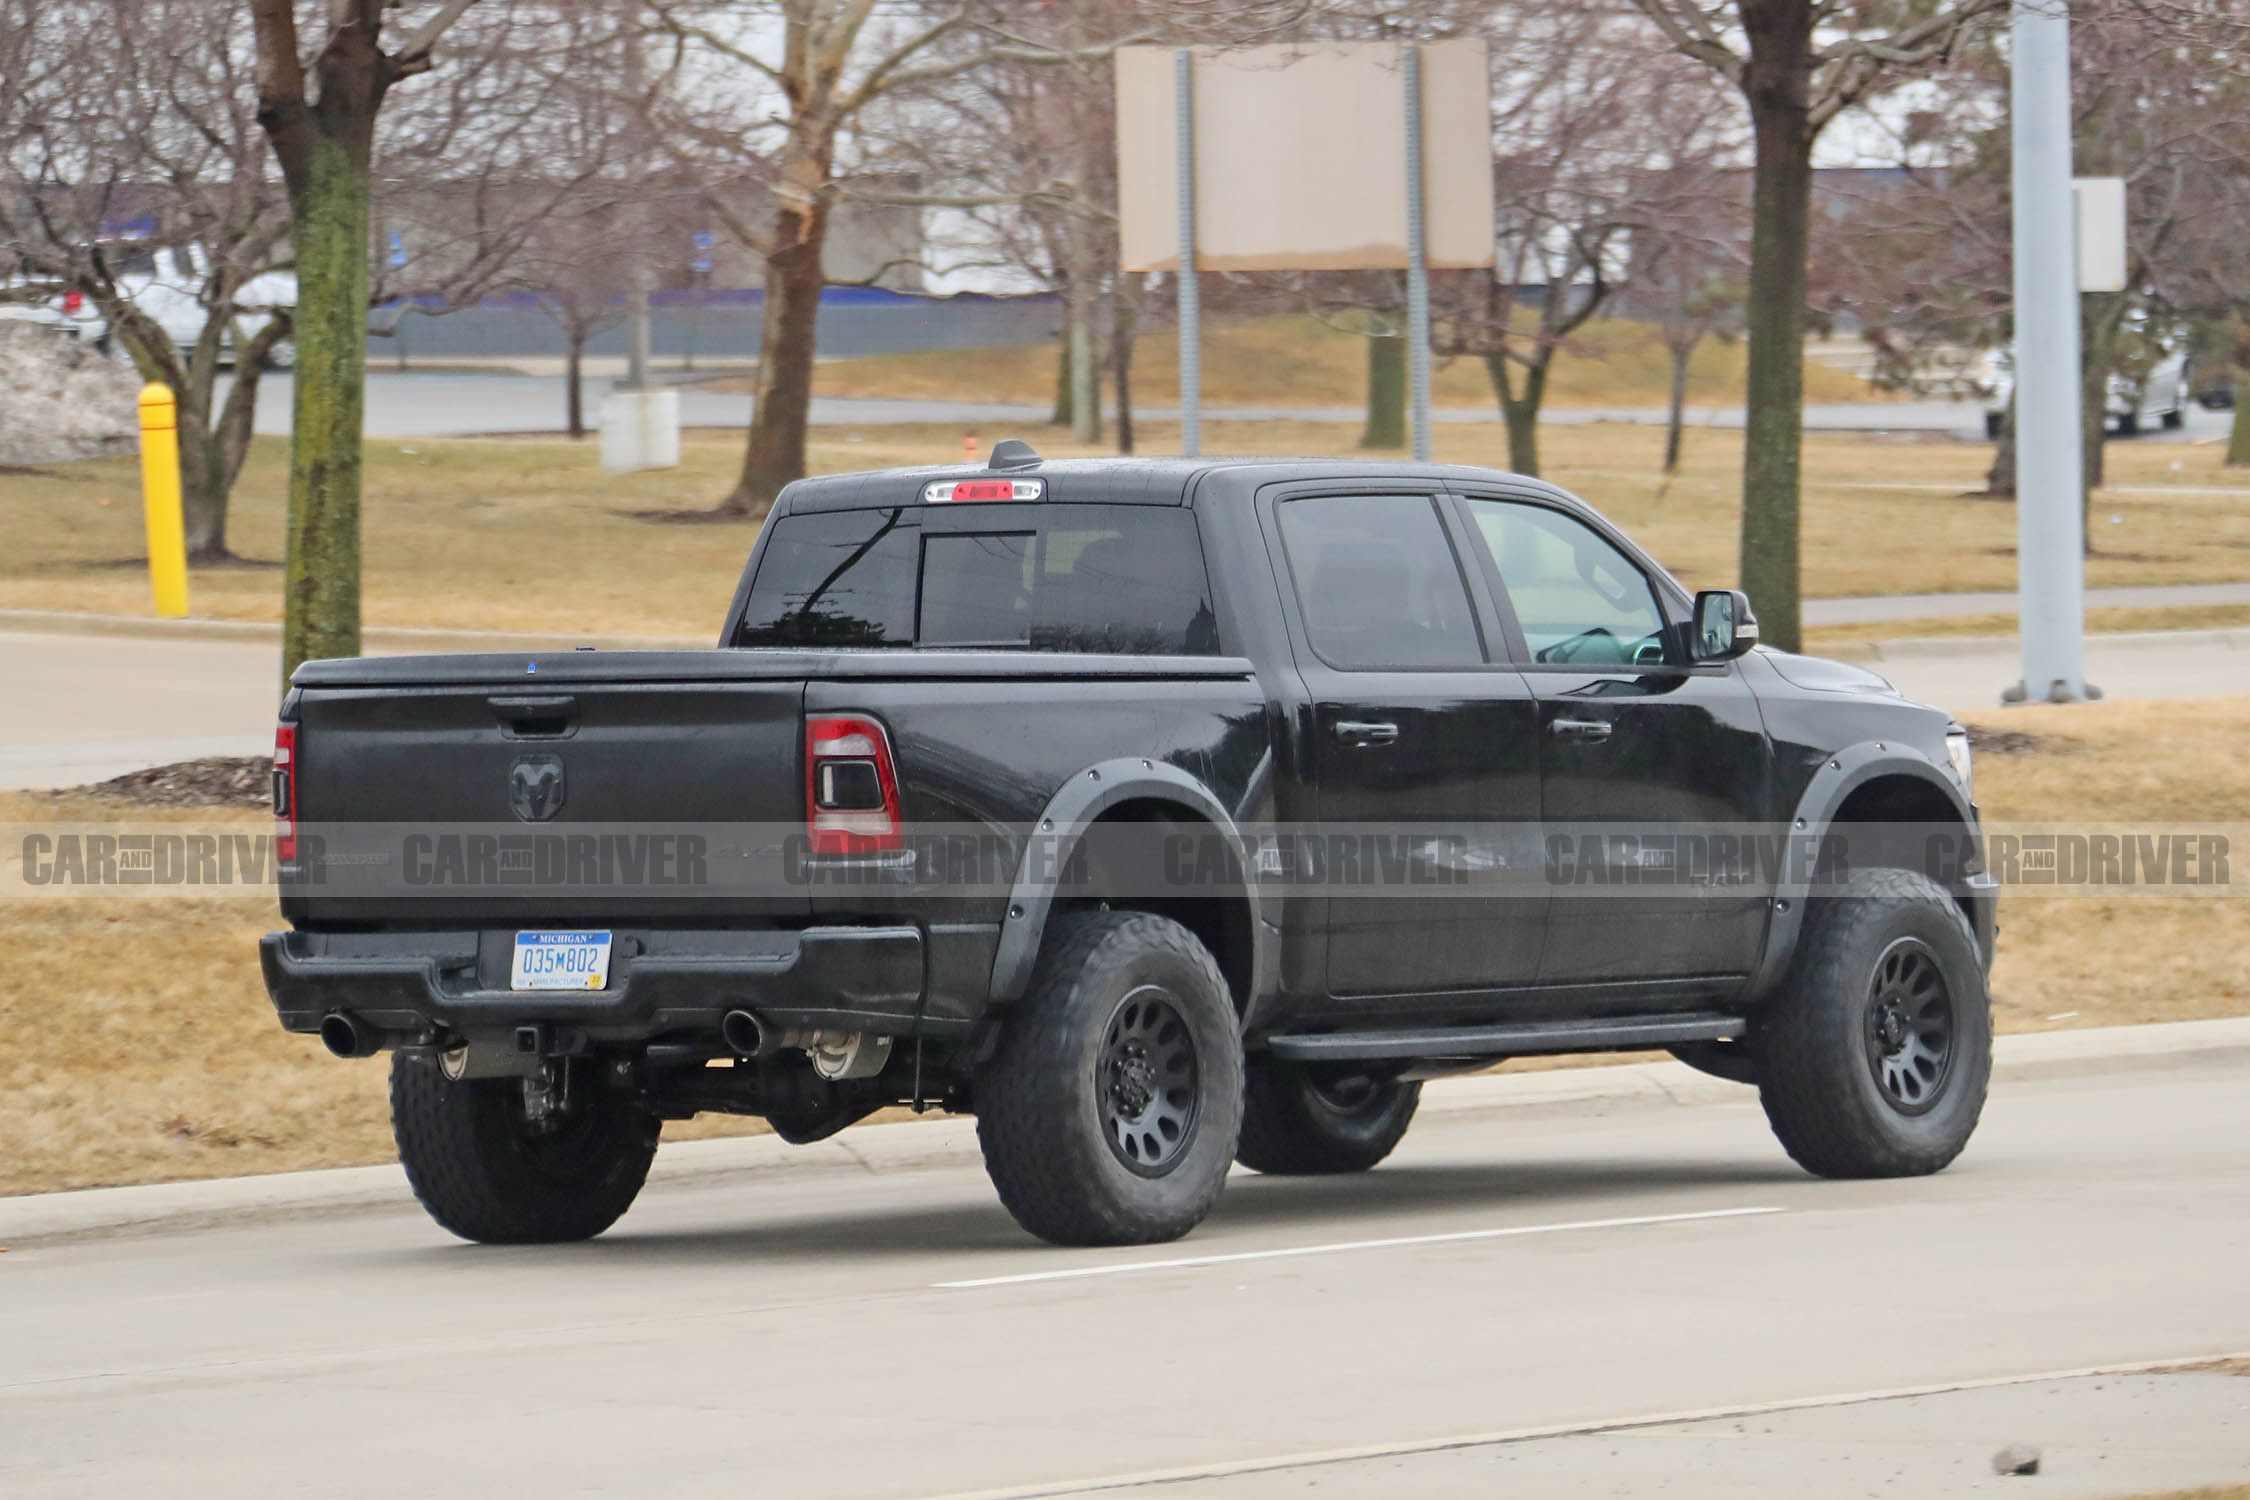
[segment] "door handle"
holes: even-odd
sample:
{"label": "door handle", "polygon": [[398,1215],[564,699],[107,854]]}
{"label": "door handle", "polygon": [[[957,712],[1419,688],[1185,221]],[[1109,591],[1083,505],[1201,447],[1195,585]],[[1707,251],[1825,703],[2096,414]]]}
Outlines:
{"label": "door handle", "polygon": [[1388,722],[1340,721],[1334,725],[1334,732],[1338,738],[1359,746],[1376,746],[1392,744],[1399,738],[1398,725]]}
{"label": "door handle", "polygon": [[1566,718],[1557,718],[1551,722],[1550,731],[1559,737],[1593,743],[1600,743],[1610,738],[1615,728],[1609,721]]}

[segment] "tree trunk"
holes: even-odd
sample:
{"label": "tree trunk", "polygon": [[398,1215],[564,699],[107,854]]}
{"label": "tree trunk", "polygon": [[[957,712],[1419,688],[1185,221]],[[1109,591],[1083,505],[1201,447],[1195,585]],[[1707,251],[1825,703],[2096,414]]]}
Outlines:
{"label": "tree trunk", "polygon": [[2091,552],[2093,493],[2105,483],[2105,463],[2108,428],[2108,383],[2115,352],[2116,335],[2125,307],[2124,295],[2116,293],[2089,293],[2081,296],[2083,349],[2081,365],[2083,538],[2086,552]]}
{"label": "tree trunk", "polygon": [[783,487],[804,474],[810,398],[817,338],[817,315],[825,281],[823,257],[829,201],[818,185],[827,179],[825,160],[786,169],[783,175],[818,179],[803,189],[801,199],[785,197],[764,271],[764,302],[754,408],[743,469],[736,486],[717,510],[724,515],[754,515],[768,506]]}
{"label": "tree trunk", "polygon": [[340,137],[323,130],[312,143],[301,174],[292,174],[291,192],[298,295],[294,324],[296,345],[282,667],[284,682],[303,660],[360,654],[360,516],[370,228],[370,140],[375,106],[370,103],[359,131]]}
{"label": "tree trunk", "polygon": [[1071,365],[1072,435],[1074,442],[1090,445],[1099,443],[1101,436],[1101,411],[1098,374],[1098,345],[1097,320],[1100,300],[1094,276],[1073,277],[1071,300]]}
{"label": "tree trunk", "polygon": [[1050,425],[1061,427],[1073,425],[1073,332],[1068,313],[1059,332],[1054,406],[1050,419]]}
{"label": "tree trunk", "polygon": [[1129,279],[1121,274],[1114,297],[1110,359],[1117,406],[1117,437],[1120,454],[1131,455],[1135,450],[1131,380],[1131,361],[1138,328],[1140,288],[1137,277]]}
{"label": "tree trunk", "polygon": [[1366,341],[1366,419],[1358,444],[1361,449],[1399,449],[1406,446],[1407,344],[1393,316],[1380,312]]}
{"label": "tree trunk", "polygon": [[1780,57],[1754,56],[1747,92],[1755,135],[1752,254],[1746,312],[1748,359],[1739,581],[1757,609],[1762,640],[1788,651],[1800,645],[1800,498],[1804,344],[1812,134],[1803,97],[1809,72],[1809,21],[1802,36],[1771,41]]}
{"label": "tree trunk", "polygon": [[1678,335],[1667,340],[1670,363],[1666,435],[1662,472],[1667,475],[1675,474],[1679,466],[1683,438],[1684,410],[1691,357],[1699,336]]}
{"label": "tree trunk", "polygon": [[1990,498],[2013,500],[2016,496],[2016,408],[2012,397],[2004,410],[1993,462],[1987,474],[1983,493]]}
{"label": "tree trunk", "polygon": [[2250,359],[2238,352],[2232,370],[2232,386],[2235,393],[2230,436],[2224,460],[2226,467],[2250,467],[2250,419],[2245,418],[2245,401],[2250,398]]}
{"label": "tree trunk", "polygon": [[1507,433],[1510,470],[1525,477],[1538,477],[1540,472],[1537,439],[1537,422],[1548,374],[1547,351],[1543,351],[1541,360],[1526,370],[1521,392],[1515,389],[1510,361],[1503,354],[1484,355],[1487,372],[1495,391]]}
{"label": "tree trunk", "polygon": [[587,334],[582,328],[573,327],[566,330],[566,414],[568,435],[575,440],[585,437],[582,382],[582,363]]}
{"label": "tree trunk", "polygon": [[227,499],[226,477],[209,415],[209,384],[190,378],[175,388],[178,452],[186,554],[189,563],[202,565],[228,561],[225,534]]}

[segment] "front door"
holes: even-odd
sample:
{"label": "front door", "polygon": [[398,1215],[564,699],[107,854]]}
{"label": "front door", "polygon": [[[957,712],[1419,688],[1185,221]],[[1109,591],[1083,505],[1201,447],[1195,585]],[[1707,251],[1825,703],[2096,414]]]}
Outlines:
{"label": "front door", "polygon": [[1684,636],[1651,575],[1618,543],[1571,510],[1532,499],[1471,494],[1462,503],[1522,639],[1520,667],[1536,694],[1543,816],[1553,897],[1540,979],[1549,983],[1748,974],[1760,952],[1774,889],[1775,831],[1768,826],[1772,757],[1757,703],[1734,663],[1688,665],[1683,656]]}
{"label": "front door", "polygon": [[1486,643],[1493,618],[1471,598],[1447,505],[1427,493],[1297,495],[1274,506],[1282,569],[1290,584],[1297,661],[1310,699],[1301,727],[1319,815],[1315,833],[1326,880],[1328,991],[1334,997],[1423,995],[1444,1009],[1450,996],[1533,981],[1538,970],[1547,898],[1537,875],[1538,748],[1535,699],[1522,674],[1492,662]]}

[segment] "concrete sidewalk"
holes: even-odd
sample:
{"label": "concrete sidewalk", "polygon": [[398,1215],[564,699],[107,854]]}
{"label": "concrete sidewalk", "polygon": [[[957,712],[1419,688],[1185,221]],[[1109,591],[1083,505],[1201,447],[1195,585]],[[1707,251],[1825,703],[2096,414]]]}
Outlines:
{"label": "concrete sidewalk", "polygon": [[[403,1205],[411,1195],[396,1164],[0,1198],[0,1247],[131,1233],[166,1232],[263,1219],[316,1217]],[[1488,1121],[1497,1114],[1598,1112],[1739,1102],[1750,1097],[1749,1090],[1669,1061],[1481,1075],[1436,1081],[1425,1087],[1416,1128]],[[651,1183],[697,1181],[738,1175],[809,1171],[884,1174],[970,1165],[979,1160],[973,1119],[935,1115],[920,1121],[858,1127],[813,1145],[792,1146],[771,1135],[668,1144],[658,1153]],[[1996,1040],[1995,1083],[2043,1078],[2136,1073],[2236,1059],[2250,1063],[2250,1017],[2008,1035]]]}
{"label": "concrete sidewalk", "polygon": [[[1930,594],[1906,594],[1806,599],[1801,609],[1806,625],[1837,625],[2015,613],[2019,597],[2013,590]],[[2093,588],[2084,591],[2086,608],[2171,608],[2222,605],[2250,605],[2250,581],[2238,582]]]}
{"label": "concrete sidewalk", "polygon": [[[2124,633],[2088,636],[2085,645],[2085,680],[2105,698],[2144,700],[2188,699],[2250,692],[2250,627],[2202,631]],[[1908,697],[1959,711],[1973,711],[1998,706],[2001,692],[2020,679],[2020,640],[2012,636],[1901,638],[1837,654],[1869,664]]]}

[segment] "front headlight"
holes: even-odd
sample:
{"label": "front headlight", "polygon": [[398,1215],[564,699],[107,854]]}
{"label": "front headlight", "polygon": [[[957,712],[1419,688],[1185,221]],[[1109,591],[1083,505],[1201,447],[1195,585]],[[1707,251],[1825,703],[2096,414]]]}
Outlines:
{"label": "front headlight", "polygon": [[1945,742],[1947,759],[1965,795],[1973,797],[1972,756],[1969,734],[1964,728],[1956,727],[1948,730]]}

